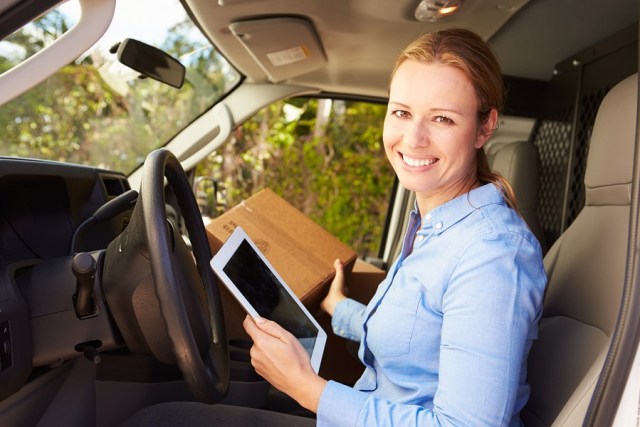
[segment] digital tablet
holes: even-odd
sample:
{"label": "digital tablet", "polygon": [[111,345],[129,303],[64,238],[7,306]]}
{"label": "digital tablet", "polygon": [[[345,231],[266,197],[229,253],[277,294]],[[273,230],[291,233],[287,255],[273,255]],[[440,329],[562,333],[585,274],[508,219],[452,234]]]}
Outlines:
{"label": "digital tablet", "polygon": [[327,337],[326,333],[315,320],[242,228],[238,226],[210,262],[212,269],[248,313],[253,317],[260,316],[274,321],[290,332],[297,338],[309,355],[314,372],[318,372]]}

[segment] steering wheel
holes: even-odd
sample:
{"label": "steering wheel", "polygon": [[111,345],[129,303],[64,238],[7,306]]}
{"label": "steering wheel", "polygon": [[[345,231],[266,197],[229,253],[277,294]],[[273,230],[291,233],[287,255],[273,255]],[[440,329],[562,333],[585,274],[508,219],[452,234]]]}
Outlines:
{"label": "steering wheel", "polygon": [[[215,403],[225,396],[229,385],[229,353],[221,301],[216,279],[209,265],[211,252],[199,209],[185,173],[175,156],[169,150],[159,149],[149,154],[143,167],[141,191],[129,224],[122,234],[109,245],[105,256],[103,282],[104,293],[111,312],[130,350],[136,353],[149,354],[164,362],[177,364],[194,396],[201,402]],[[192,253],[167,219],[165,195],[165,176],[174,193],[186,225],[192,247]]]}

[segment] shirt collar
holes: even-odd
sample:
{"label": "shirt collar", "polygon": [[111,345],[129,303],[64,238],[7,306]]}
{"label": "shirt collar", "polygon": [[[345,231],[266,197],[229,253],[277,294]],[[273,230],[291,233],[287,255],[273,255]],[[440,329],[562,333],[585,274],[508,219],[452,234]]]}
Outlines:
{"label": "shirt collar", "polygon": [[[471,191],[434,208],[428,212],[423,216],[421,229],[436,234],[440,234],[470,214],[477,209],[490,204],[506,204],[502,193],[494,184],[489,183],[472,190]],[[417,201],[415,202],[414,209],[410,214],[417,219],[418,211]]]}

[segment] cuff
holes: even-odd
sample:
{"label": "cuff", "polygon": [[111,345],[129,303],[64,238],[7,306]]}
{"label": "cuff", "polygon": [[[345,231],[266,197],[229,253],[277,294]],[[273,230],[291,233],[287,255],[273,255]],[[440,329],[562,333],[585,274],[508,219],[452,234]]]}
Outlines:
{"label": "cuff", "polygon": [[355,341],[359,341],[362,334],[362,315],[366,307],[366,306],[352,299],[345,299],[336,304],[331,322],[334,333],[339,336]]}
{"label": "cuff", "polygon": [[359,415],[365,403],[369,396],[352,388],[334,381],[329,381],[325,387],[321,396],[318,408],[317,417],[317,427],[346,426],[356,426]]}

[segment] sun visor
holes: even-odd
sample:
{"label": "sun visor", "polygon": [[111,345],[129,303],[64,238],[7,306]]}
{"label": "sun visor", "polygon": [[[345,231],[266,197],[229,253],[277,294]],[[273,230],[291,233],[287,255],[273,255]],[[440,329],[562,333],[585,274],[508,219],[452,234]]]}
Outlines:
{"label": "sun visor", "polygon": [[327,61],[315,29],[310,22],[303,19],[290,17],[279,17],[237,22],[230,25],[230,30],[260,66],[272,82],[276,82],[307,73],[323,66]]}

